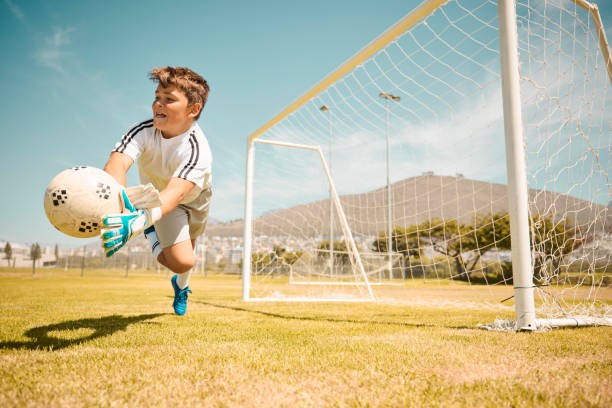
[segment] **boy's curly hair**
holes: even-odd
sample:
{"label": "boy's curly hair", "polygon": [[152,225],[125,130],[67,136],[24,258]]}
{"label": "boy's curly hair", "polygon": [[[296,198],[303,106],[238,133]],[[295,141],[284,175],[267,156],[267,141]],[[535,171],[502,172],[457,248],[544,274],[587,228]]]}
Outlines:
{"label": "boy's curly hair", "polygon": [[199,114],[195,119],[198,119],[207,100],[210,89],[206,81],[200,75],[188,68],[182,67],[172,67],[169,66],[161,68],[154,68],[148,76],[154,82],[159,84],[164,87],[172,85],[176,87],[186,95],[189,105],[200,103],[202,107]]}

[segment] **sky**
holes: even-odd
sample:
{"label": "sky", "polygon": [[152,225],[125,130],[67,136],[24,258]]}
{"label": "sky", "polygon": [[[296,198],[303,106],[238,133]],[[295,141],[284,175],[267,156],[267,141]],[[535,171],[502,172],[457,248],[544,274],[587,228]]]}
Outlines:
{"label": "sky", "polygon": [[[152,68],[166,65],[191,67],[210,83],[211,94],[199,122],[209,141],[213,156],[213,183],[216,190],[210,217],[226,221],[243,217],[246,138],[281,110],[418,5],[420,1],[402,0],[364,1],[360,0],[308,1],[129,1],[92,1],[0,0],[0,43],[3,59],[0,69],[0,88],[2,92],[0,170],[5,193],[0,203],[0,240],[47,245],[80,246],[86,241],[62,235],[49,224],[43,210],[43,195],[48,182],[62,170],[77,165],[103,167],[113,146],[131,125],[149,118],[155,85],[147,78]],[[612,22],[612,4],[599,1],[603,22]],[[128,175],[128,185],[139,184],[135,165]],[[606,24],[609,39],[611,25]]]}

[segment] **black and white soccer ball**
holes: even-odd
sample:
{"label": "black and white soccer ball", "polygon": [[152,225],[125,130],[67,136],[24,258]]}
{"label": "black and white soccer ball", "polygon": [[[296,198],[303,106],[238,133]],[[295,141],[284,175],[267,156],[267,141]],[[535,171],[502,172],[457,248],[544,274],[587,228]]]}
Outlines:
{"label": "black and white soccer ball", "polygon": [[101,220],[104,215],[115,213],[121,213],[122,208],[120,194],[123,187],[109,174],[98,168],[86,166],[78,166],[63,171],[51,180],[45,192],[44,201],[44,206],[47,217],[53,226],[62,232],[70,236],[80,238],[89,238],[100,234]]}

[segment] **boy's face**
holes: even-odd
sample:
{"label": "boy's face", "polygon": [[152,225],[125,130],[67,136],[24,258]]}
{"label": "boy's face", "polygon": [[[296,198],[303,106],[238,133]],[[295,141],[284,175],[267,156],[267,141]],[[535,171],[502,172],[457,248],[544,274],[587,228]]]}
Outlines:
{"label": "boy's face", "polygon": [[164,137],[168,138],[179,135],[187,131],[191,126],[200,109],[200,104],[189,105],[188,100],[185,94],[177,88],[173,86],[163,87],[159,85],[155,93],[155,99],[152,105],[154,123],[154,127],[161,130]]}

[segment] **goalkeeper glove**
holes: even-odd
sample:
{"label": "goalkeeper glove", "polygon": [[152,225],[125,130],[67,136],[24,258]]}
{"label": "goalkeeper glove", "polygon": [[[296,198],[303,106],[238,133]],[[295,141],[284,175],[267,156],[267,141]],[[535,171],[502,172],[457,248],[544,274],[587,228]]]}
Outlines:
{"label": "goalkeeper glove", "polygon": [[161,202],[160,195],[159,191],[150,183],[144,185],[139,185],[131,187],[126,188],[126,193],[131,203],[136,207],[142,209],[147,209],[161,206]]}
{"label": "goalkeeper glove", "polygon": [[162,214],[160,207],[142,210],[135,207],[130,201],[125,190],[120,193],[123,209],[122,214],[110,214],[103,217],[102,220],[103,229],[101,231],[102,245],[105,251],[106,258],[112,256],[131,239],[156,222],[160,219]]}

